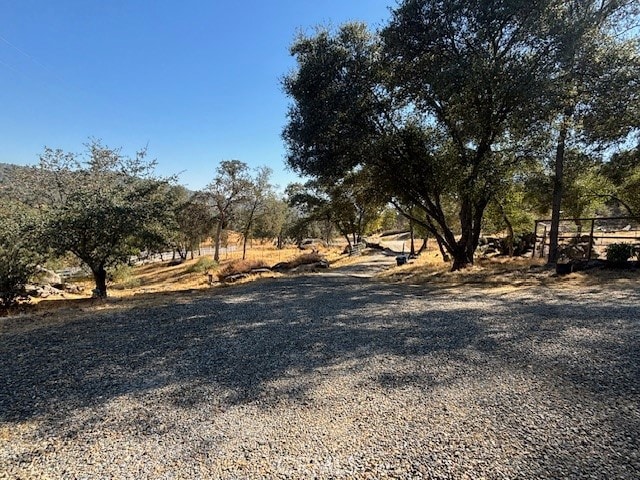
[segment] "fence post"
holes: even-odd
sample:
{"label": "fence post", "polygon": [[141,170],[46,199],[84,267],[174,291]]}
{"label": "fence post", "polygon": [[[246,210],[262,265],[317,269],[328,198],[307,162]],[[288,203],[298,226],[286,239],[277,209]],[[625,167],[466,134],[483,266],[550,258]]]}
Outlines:
{"label": "fence post", "polygon": [[547,226],[548,225],[544,224],[544,227],[542,239],[541,249],[539,258],[544,258],[544,250],[546,241],[547,231]]}
{"label": "fence post", "polygon": [[537,235],[538,227],[538,221],[535,221],[534,234],[534,242],[532,254],[532,259],[536,258],[535,257],[535,249],[537,244],[538,234]]}
{"label": "fence post", "polygon": [[589,261],[591,258],[592,249],[594,241],[594,233],[595,219],[591,219],[591,226],[589,239],[589,243],[587,251],[587,256],[586,260]]}

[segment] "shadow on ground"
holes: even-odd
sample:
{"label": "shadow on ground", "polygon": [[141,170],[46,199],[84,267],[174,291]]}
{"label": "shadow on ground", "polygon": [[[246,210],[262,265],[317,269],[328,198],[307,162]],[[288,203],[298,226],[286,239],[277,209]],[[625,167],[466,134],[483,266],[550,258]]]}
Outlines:
{"label": "shadow on ground", "polygon": [[[167,296],[165,304],[152,307],[141,305],[88,313],[77,312],[67,320],[51,322],[28,317],[0,320],[0,422],[8,424],[36,420],[54,426],[76,411],[100,406],[123,395],[141,396],[166,388],[168,394],[161,400],[174,408],[189,409],[214,402],[222,409],[253,403],[264,409],[283,401],[304,404],[323,376],[310,373],[351,371],[385,389],[413,388],[425,393],[440,387],[450,387],[505,374],[529,379],[549,400],[547,407],[553,412],[553,401],[568,402],[577,397],[596,405],[613,405],[614,414],[602,414],[607,429],[626,442],[625,451],[637,450],[640,421],[638,415],[640,368],[640,321],[637,314],[638,296],[627,291],[605,297],[591,294],[578,298],[572,293],[526,293],[494,296],[475,290],[451,292],[399,285],[382,284],[352,277],[310,275],[249,284],[229,289],[213,289],[207,294]],[[556,466],[568,461],[581,471],[590,469],[588,457],[562,459],[556,448]],[[388,361],[389,369],[370,377],[369,362]],[[555,466],[544,465],[545,447],[539,447],[541,475],[554,471]],[[409,369],[394,370],[394,362],[409,363]],[[503,421],[518,420],[512,415]],[[133,421],[145,421],[138,415]]]}
{"label": "shadow on ground", "polygon": [[[108,401],[112,397],[173,385],[214,384],[223,392],[227,404],[240,404],[264,397],[264,385],[283,376],[326,368],[348,362],[356,366],[377,355],[417,358],[442,354],[468,364],[468,371],[476,371],[472,364],[492,362],[533,373],[555,371],[558,383],[569,382],[586,392],[614,397],[635,394],[640,374],[638,359],[639,333],[637,306],[632,303],[583,301],[578,305],[570,299],[557,298],[540,306],[541,300],[503,297],[487,300],[482,293],[470,293],[456,302],[442,294],[409,287],[384,285],[353,279],[308,276],[282,279],[215,292],[179,303],[153,308],[140,307],[113,312],[98,312],[55,325],[3,331],[0,349],[0,421],[21,421]],[[394,380],[392,371],[379,381],[387,386],[405,383],[429,385],[418,373]],[[198,397],[186,393],[173,399],[177,405],[193,406]],[[304,397],[304,391],[278,392],[296,399]],[[565,349],[552,353],[566,341],[573,345],[572,355]]]}

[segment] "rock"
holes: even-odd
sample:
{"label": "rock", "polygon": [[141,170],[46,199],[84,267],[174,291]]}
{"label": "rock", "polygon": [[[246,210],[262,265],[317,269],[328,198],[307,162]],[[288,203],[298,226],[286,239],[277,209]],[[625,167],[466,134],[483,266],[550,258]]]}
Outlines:
{"label": "rock", "polygon": [[270,268],[272,271],[281,272],[285,271],[290,269],[290,265],[289,262],[280,262]]}
{"label": "rock", "polygon": [[291,270],[292,272],[296,273],[315,272],[319,269],[325,269],[329,267],[328,261],[323,259],[321,261],[309,264],[300,265]]}
{"label": "rock", "polygon": [[271,268],[265,267],[260,267],[262,268],[258,268],[252,269],[250,273],[253,274],[267,273],[271,272]]}
{"label": "rock", "polygon": [[84,291],[84,287],[78,285],[70,284],[64,284],[63,288],[61,289],[66,292],[74,294],[79,294],[83,292]]}
{"label": "rock", "polygon": [[61,284],[62,280],[61,276],[51,270],[45,268],[39,265],[34,280],[38,285],[44,285]]}
{"label": "rock", "polygon": [[237,273],[239,274],[235,274],[227,276],[222,279],[225,282],[232,283],[241,279],[246,278],[250,275],[247,273]]}

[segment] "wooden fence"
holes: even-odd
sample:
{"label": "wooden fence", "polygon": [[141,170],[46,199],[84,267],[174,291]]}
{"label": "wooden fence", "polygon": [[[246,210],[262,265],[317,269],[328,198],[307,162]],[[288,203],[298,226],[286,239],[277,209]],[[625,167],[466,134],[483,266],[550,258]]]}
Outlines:
{"label": "wooden fence", "polygon": [[[640,217],[595,217],[591,218],[582,218],[560,219],[558,243],[561,248],[570,247],[574,255],[581,256],[583,260],[601,257],[605,255],[607,246],[614,243],[628,243],[640,246]],[[549,251],[549,240],[551,220],[535,220],[535,242],[532,257],[547,258]]]}

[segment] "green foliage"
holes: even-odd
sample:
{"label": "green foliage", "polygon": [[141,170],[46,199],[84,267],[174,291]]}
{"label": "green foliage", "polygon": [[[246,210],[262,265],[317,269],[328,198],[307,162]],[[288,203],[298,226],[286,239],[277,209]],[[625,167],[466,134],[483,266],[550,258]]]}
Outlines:
{"label": "green foliage", "polygon": [[615,187],[610,197],[611,201],[616,202],[622,206],[630,216],[640,216],[640,145],[633,149],[620,152],[615,155],[606,163],[602,167],[602,172]]}
{"label": "green foliage", "polygon": [[0,307],[9,307],[25,296],[25,287],[31,276],[35,275],[37,265],[43,260],[43,256],[38,253],[34,247],[35,230],[37,226],[35,214],[16,202],[4,200],[0,209]]}
{"label": "green foliage", "polygon": [[190,194],[184,187],[178,186],[172,189],[173,197],[171,212],[172,222],[169,235],[169,243],[178,253],[182,259],[186,259],[188,251],[196,251],[202,242],[214,233],[216,220],[207,201],[206,196],[201,192]]}
{"label": "green foliage", "polygon": [[124,289],[133,288],[137,287],[141,285],[141,280],[134,275],[134,268],[128,265],[124,264],[120,264],[111,269],[109,276],[110,277],[110,281],[114,283],[116,288],[117,287]]}
{"label": "green foliage", "polygon": [[49,270],[56,271],[61,270],[68,267],[75,267],[80,266],[80,262],[76,257],[69,253],[65,255],[52,257],[47,259],[43,266]]}
{"label": "green foliage", "polygon": [[239,205],[246,200],[251,184],[248,165],[242,161],[236,160],[227,160],[221,162],[216,169],[216,175],[213,180],[202,193],[207,200],[208,204],[212,206],[216,220],[216,227],[214,239],[214,259],[219,262],[219,251],[222,239],[223,230],[227,229]]}
{"label": "green foliage", "polygon": [[255,237],[262,239],[272,239],[276,238],[280,247],[282,247],[283,239],[288,233],[288,227],[292,222],[295,213],[284,199],[279,198],[274,192],[269,192],[265,198],[262,213],[255,219],[254,232]]}
{"label": "green foliage", "polygon": [[628,243],[616,243],[609,245],[606,249],[606,257],[608,261],[614,264],[625,264],[635,253],[633,245]]}
{"label": "green foliage", "polygon": [[144,244],[158,237],[170,206],[170,180],[153,177],[154,162],[146,160],[146,150],[141,150],[132,158],[122,155],[119,149],[112,149],[102,145],[98,140],[92,140],[87,146],[86,159],[82,161],[77,155],[47,148],[41,156],[39,166],[31,169],[28,175],[24,177],[22,191],[31,193],[29,200],[40,209],[43,220],[43,228],[40,237],[42,248],[47,248],[57,255],[63,255],[70,252],[84,262],[93,272],[98,294],[102,296],[106,295],[106,269],[124,262]]}
{"label": "green foliage", "polygon": [[565,218],[573,218],[588,217],[594,215],[598,209],[602,208],[613,191],[613,187],[606,177],[600,171],[600,163],[592,158],[574,150],[569,150],[565,156],[564,181],[565,186],[562,204]]}
{"label": "green foliage", "polygon": [[213,259],[209,257],[201,257],[187,269],[187,272],[192,273],[204,273],[211,270],[218,268],[218,263]]}
{"label": "green foliage", "polygon": [[[325,182],[317,181],[310,181],[303,185],[290,185],[288,191],[291,204],[302,210],[306,223],[317,222],[325,222],[336,227],[339,232],[350,243],[371,232],[384,208],[386,203],[384,195],[376,187],[370,171],[364,169],[346,175],[341,179],[330,184]],[[330,236],[325,235],[325,240],[330,241]]]}
{"label": "green foliage", "polygon": [[298,69],[284,80],[285,90],[294,100],[284,134],[289,150],[288,161],[293,168],[331,186],[364,167],[369,167],[376,181],[373,188],[394,198],[397,207],[408,206],[426,214],[423,218],[415,217],[414,221],[439,238],[455,259],[453,269],[472,263],[484,211],[495,189],[501,184],[514,158],[493,153],[509,147],[506,134],[524,136],[525,131],[542,119],[542,85],[548,64],[546,45],[530,33],[543,14],[538,3],[501,1],[488,4],[475,3],[471,9],[467,1],[406,0],[397,7],[390,23],[379,36],[370,33],[360,24],[346,24],[334,34],[324,30],[309,38],[299,38],[291,49],[298,62]]}

